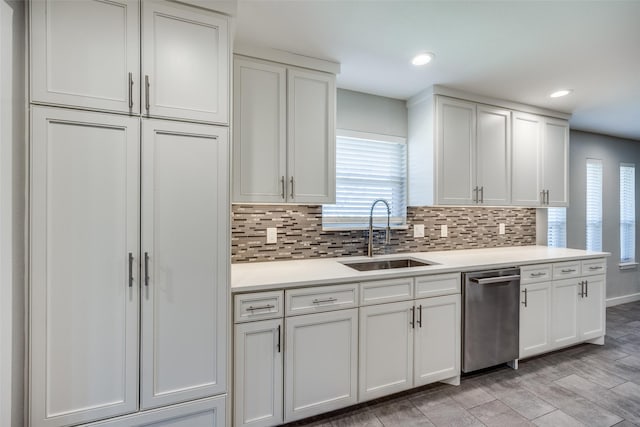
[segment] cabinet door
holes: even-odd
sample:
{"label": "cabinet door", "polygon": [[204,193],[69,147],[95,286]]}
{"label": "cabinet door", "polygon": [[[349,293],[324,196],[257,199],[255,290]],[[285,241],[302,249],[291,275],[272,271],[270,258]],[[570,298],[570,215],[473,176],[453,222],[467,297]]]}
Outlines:
{"label": "cabinet door", "polygon": [[511,204],[518,206],[539,206],[542,200],[541,195],[542,188],[541,167],[541,146],[543,134],[542,118],[529,114],[514,112],[512,118],[513,122],[512,143],[512,177],[511,186],[512,191]]}
{"label": "cabinet door", "polygon": [[335,165],[335,100],[336,92],[334,75],[306,70],[288,69],[287,85],[288,95],[288,119],[287,123],[288,159],[287,198],[289,202],[300,203],[329,204],[335,203],[335,188],[336,184]]}
{"label": "cabinet door", "polygon": [[139,4],[139,0],[118,0],[108,1],[90,0],[84,1],[41,0],[30,3],[31,33],[31,100],[35,102],[79,107],[100,110],[135,113],[139,113]]}
{"label": "cabinet door", "polygon": [[162,427],[226,427],[226,408],[227,404],[225,395],[213,398],[209,398],[148,411],[144,411],[133,415],[118,418],[114,418],[100,422],[84,425],[84,427],[151,427],[155,426]]}
{"label": "cabinet door", "polygon": [[365,401],[407,389],[413,387],[413,341],[414,307],[413,301],[400,302],[369,306],[360,308],[359,359],[359,402]]}
{"label": "cabinet door", "polygon": [[521,286],[519,342],[519,358],[523,358],[548,351],[551,347],[551,282],[540,283]]}
{"label": "cabinet door", "polygon": [[476,184],[480,189],[478,199],[480,203],[487,205],[507,205],[510,200],[510,173],[511,127],[511,111],[483,105],[477,105],[477,141],[476,145],[477,155],[477,173]]}
{"label": "cabinet door", "polygon": [[282,319],[276,319],[238,324],[235,328],[234,381],[235,426],[251,426],[260,427],[278,425],[283,423],[283,392]]}
{"label": "cabinet door", "polygon": [[419,386],[449,378],[460,376],[461,334],[461,302],[460,295],[450,295],[441,297],[423,299],[415,301],[416,307],[415,347],[414,360],[414,386]]}
{"label": "cabinet door", "polygon": [[233,156],[234,165],[233,172],[233,202],[281,203],[286,201],[287,172],[286,165],[286,68],[276,64],[236,57],[234,61],[234,113]]}
{"label": "cabinet door", "polygon": [[475,146],[476,124],[476,104],[442,97],[438,97],[436,107],[436,131],[437,203],[442,204],[453,204],[458,205],[475,204],[476,196],[474,189],[476,185],[476,153]]}
{"label": "cabinet door", "polygon": [[578,341],[579,337],[578,322],[577,323],[579,293],[581,292],[580,279],[566,279],[568,280],[553,281],[551,322],[552,347],[556,348],[569,345]]}
{"label": "cabinet door", "polygon": [[592,276],[584,278],[586,282],[585,287],[585,294],[583,298],[580,298],[578,306],[579,314],[580,340],[588,340],[599,337],[605,334],[605,275],[599,276]]}
{"label": "cabinet door", "polygon": [[142,0],[142,49],[143,99],[144,111],[148,116],[174,118],[195,121],[227,124],[229,98],[228,79],[229,59],[228,24],[227,18],[212,12],[170,1],[158,0]]}
{"label": "cabinet door", "polygon": [[357,403],[358,308],[285,318],[285,423],[351,405]]}
{"label": "cabinet door", "polygon": [[139,293],[138,270],[139,236],[139,127],[137,118],[33,106],[31,121],[31,214],[30,223],[31,367],[30,380],[31,422],[33,426],[57,426],[77,424],[136,411],[138,406],[138,315]]}
{"label": "cabinet door", "polygon": [[225,372],[229,253],[228,229],[229,225],[228,174],[228,149],[227,130],[220,127],[146,119],[143,123],[142,163],[142,243],[143,261],[141,367],[141,407],[148,408],[214,395],[225,391]]}
{"label": "cabinet door", "polygon": [[549,118],[545,118],[544,123],[544,135],[542,147],[542,188],[548,191],[548,204],[551,206],[568,206],[569,169],[569,126],[567,121]]}

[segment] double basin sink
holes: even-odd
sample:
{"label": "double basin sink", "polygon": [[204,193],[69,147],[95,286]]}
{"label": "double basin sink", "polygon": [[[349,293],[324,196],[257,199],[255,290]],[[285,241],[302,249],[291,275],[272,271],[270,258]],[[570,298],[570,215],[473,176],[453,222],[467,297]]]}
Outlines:
{"label": "double basin sink", "polygon": [[438,264],[428,261],[417,260],[412,258],[394,258],[392,259],[379,259],[368,261],[342,262],[342,264],[359,271],[371,271],[404,268],[422,267]]}

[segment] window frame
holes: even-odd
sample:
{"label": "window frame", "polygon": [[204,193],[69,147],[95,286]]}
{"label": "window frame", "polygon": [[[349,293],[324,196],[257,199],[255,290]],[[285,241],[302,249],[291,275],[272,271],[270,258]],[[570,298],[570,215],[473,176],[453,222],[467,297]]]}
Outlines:
{"label": "window frame", "polygon": [[[404,153],[404,197],[403,216],[391,216],[391,229],[408,229],[407,217],[408,179],[408,153],[407,138],[396,136],[376,133],[356,131],[344,129],[336,129],[336,151],[338,150],[338,138],[373,141],[387,143],[404,144],[405,148]],[[323,203],[322,208],[322,231],[338,231],[367,230],[368,226],[369,216],[345,217],[332,217],[324,214],[325,205]],[[387,216],[382,214],[385,210],[384,204],[378,203],[375,208],[373,222],[375,227],[386,226]],[[336,166],[336,203],[337,205],[339,195],[337,190],[338,184],[338,169]],[[336,162],[338,162],[337,153],[336,154]]]}
{"label": "window frame", "polygon": [[[588,250],[601,252],[603,249],[603,198],[604,164],[602,159],[591,158],[587,158],[585,164],[585,248]],[[590,221],[589,217],[590,209],[589,167],[590,163],[600,165],[599,199],[597,202],[598,205],[596,210],[599,215],[599,219],[596,221]],[[600,244],[599,248],[590,247],[589,234],[590,236],[590,226],[592,231],[599,231],[599,236],[598,240]]]}
{"label": "window frame", "polygon": [[[621,162],[619,165],[619,209],[620,213],[619,220],[619,236],[620,256],[619,265],[621,268],[633,266],[637,265],[636,258],[636,225],[635,214],[636,210],[635,203],[635,196],[636,192],[635,183],[635,163],[631,163]],[[633,179],[631,182],[632,187],[631,191],[632,197],[631,202],[633,209],[630,222],[623,218],[624,212],[623,206],[624,202],[623,198],[627,193],[623,191],[623,168],[631,168],[633,172]],[[631,252],[634,256],[630,258],[624,258],[623,239],[623,230],[624,222],[629,222],[631,226],[632,230],[630,237],[631,241]]]}

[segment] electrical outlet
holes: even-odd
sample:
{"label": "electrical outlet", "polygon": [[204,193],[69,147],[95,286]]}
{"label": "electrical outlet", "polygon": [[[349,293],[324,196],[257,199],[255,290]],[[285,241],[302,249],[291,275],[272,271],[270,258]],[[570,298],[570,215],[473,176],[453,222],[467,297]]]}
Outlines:
{"label": "electrical outlet", "polygon": [[277,228],[273,227],[269,227],[268,229],[267,227],[266,239],[266,243],[269,244],[273,244],[277,243]]}
{"label": "electrical outlet", "polygon": [[500,235],[504,235],[506,231],[505,230],[505,224],[503,223],[499,223],[499,233]]}
{"label": "electrical outlet", "polygon": [[448,235],[448,226],[446,225],[442,225],[441,227],[441,231],[440,236],[443,237],[447,237]]}
{"label": "electrical outlet", "polygon": [[413,226],[414,234],[414,238],[420,237],[424,237],[425,235],[425,229],[424,224],[416,224]]}

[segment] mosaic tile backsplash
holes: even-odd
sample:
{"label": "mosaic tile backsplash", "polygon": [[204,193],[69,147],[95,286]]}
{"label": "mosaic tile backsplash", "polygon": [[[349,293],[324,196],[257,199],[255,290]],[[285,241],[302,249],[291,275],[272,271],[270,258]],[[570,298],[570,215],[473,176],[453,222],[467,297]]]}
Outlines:
{"label": "mosaic tile backsplash", "polygon": [[[366,256],[368,230],[347,231],[322,231],[322,207],[302,205],[232,205],[232,263],[346,256]],[[536,209],[530,208],[425,207],[409,207],[407,213],[408,230],[391,230],[391,244],[384,246],[384,230],[374,230],[374,254],[380,254],[493,247],[531,245],[536,244]],[[277,244],[266,244],[266,227],[277,227]],[[413,238],[413,224],[425,224],[425,237]],[[448,225],[448,237],[440,237],[440,225]],[[498,235],[498,223],[506,224],[506,234]]]}

